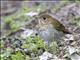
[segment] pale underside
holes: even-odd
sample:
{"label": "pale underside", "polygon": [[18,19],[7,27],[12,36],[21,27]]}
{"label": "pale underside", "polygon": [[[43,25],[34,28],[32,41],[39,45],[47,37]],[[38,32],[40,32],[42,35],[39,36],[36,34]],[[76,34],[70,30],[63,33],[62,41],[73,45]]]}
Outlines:
{"label": "pale underside", "polygon": [[59,41],[63,35],[63,33],[59,31],[58,31],[53,27],[50,25],[49,25],[45,27],[44,26],[39,29],[38,32],[38,33],[41,37],[41,39],[42,37],[44,41],[48,44],[49,44],[54,40],[58,42],[59,42]]}

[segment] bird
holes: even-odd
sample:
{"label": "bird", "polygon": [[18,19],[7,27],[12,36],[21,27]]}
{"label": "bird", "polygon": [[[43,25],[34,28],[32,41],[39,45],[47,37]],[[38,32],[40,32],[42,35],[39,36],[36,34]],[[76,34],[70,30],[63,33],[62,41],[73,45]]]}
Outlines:
{"label": "bird", "polygon": [[58,44],[59,42],[60,44],[60,38],[66,34],[71,34],[71,32],[58,20],[54,17],[48,13],[42,13],[38,16],[37,20],[38,18],[38,25],[36,25],[37,29],[37,34],[48,44],[49,44],[54,40],[56,40]]}
{"label": "bird", "polygon": [[[26,23],[25,28],[32,29],[34,30],[36,35],[39,35],[49,46],[50,44],[54,39],[57,43],[60,43],[61,39],[60,41],[61,37],[62,37],[66,34],[72,34],[59,20],[51,15],[51,13],[47,13],[48,11],[43,11],[45,12],[41,12],[38,16],[34,17],[36,18],[32,20],[28,23]],[[25,31],[22,29],[20,30],[19,31],[23,32],[21,31]],[[50,12],[51,11],[49,11],[49,12]],[[13,33],[12,32],[12,34],[13,34]],[[10,33],[10,35],[11,35],[11,34]]]}

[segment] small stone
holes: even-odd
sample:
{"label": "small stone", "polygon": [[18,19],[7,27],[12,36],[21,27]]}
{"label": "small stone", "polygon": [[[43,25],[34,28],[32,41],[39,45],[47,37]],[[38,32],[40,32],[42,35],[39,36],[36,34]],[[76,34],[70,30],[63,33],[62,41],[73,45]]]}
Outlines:
{"label": "small stone", "polygon": [[39,55],[40,60],[47,60],[53,57],[53,55],[52,54],[48,52],[44,52],[40,57]]}

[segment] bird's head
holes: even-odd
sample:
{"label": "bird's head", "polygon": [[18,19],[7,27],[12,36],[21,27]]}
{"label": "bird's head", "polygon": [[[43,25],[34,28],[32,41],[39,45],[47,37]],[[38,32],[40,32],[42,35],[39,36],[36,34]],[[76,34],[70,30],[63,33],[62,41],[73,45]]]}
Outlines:
{"label": "bird's head", "polygon": [[45,28],[47,28],[50,24],[51,26],[52,20],[53,18],[48,14],[41,14],[40,16],[39,14],[38,21],[38,26],[44,29]]}

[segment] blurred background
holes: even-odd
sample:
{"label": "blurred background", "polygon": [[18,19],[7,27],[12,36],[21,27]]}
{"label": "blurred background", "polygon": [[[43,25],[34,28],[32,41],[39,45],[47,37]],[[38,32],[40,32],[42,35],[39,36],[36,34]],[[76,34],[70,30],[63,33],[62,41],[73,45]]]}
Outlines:
{"label": "blurred background", "polygon": [[[58,19],[68,28],[69,28],[69,30],[75,33],[76,33],[74,41],[75,39],[77,42],[76,44],[78,45],[75,45],[76,49],[78,48],[79,51],[80,47],[80,1],[74,0],[76,1],[68,1],[70,0],[65,1],[61,1],[57,0],[53,1],[49,0],[51,1],[45,1],[39,0],[41,1],[33,0],[26,1],[21,0],[15,1],[17,0],[12,1],[14,0],[10,1],[12,0],[3,0],[1,1],[0,2],[1,4],[0,5],[1,7],[0,12],[1,10],[0,14],[1,18],[0,16],[0,35],[1,37],[4,36],[10,32],[14,31],[20,28],[28,21],[34,18],[34,14],[35,16],[36,14],[44,11],[48,9],[52,10],[53,15]],[[29,59],[35,60],[42,59],[39,57],[44,51],[44,50],[48,51],[55,55],[59,55],[58,52],[60,52],[55,49],[58,47],[52,48],[49,50],[46,46],[42,46],[46,44],[43,43],[43,40],[39,37],[35,37],[34,42],[31,42],[34,40],[32,39],[31,38],[25,40],[21,38],[20,39],[18,38],[10,38],[0,39],[1,43],[0,42],[1,47],[0,45],[1,56],[0,56],[2,60],[31,60]],[[68,53],[64,52],[66,53],[62,52],[63,54],[61,55],[63,59],[63,56],[67,54]],[[26,40],[28,41],[28,45],[26,42],[25,44]],[[79,54],[80,56],[80,51],[78,52]],[[53,51],[56,51],[54,54]],[[36,45],[35,43],[36,41]],[[55,45],[56,47],[56,44]]]}

